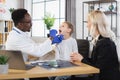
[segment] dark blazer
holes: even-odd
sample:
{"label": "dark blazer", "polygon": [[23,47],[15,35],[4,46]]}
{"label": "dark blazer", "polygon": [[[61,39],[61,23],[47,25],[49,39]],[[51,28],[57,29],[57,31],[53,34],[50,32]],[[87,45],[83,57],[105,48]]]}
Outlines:
{"label": "dark blazer", "polygon": [[99,36],[98,41],[97,40],[96,44],[93,49],[92,53],[91,58],[85,58],[81,61],[83,62],[91,65],[96,67],[100,69],[100,74],[97,76],[99,76],[99,80],[120,80],[120,79],[119,75],[120,77],[119,65],[117,53],[116,49],[116,45],[115,44],[111,39],[102,37],[103,36]]}

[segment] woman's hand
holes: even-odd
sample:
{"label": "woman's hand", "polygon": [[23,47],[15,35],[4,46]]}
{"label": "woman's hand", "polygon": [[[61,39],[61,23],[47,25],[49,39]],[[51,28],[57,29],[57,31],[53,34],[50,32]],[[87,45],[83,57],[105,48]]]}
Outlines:
{"label": "woman's hand", "polygon": [[71,61],[73,62],[77,61],[81,62],[81,61],[83,58],[82,54],[81,56],[80,53],[77,53],[73,52],[70,57],[71,57]]}

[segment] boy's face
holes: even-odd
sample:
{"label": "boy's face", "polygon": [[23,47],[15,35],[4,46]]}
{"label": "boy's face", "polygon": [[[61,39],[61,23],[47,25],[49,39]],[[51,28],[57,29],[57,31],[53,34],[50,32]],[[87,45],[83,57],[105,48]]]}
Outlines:
{"label": "boy's face", "polygon": [[70,34],[71,30],[66,23],[62,23],[59,28],[59,34],[66,35],[66,34]]}

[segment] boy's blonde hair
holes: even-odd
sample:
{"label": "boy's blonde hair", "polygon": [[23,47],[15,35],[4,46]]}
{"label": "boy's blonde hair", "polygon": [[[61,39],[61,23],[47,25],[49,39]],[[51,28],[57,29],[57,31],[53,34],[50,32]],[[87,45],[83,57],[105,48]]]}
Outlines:
{"label": "boy's blonde hair", "polygon": [[66,21],[62,23],[65,23],[69,26],[67,27],[71,29],[70,36],[72,34],[74,30],[73,27],[73,26],[70,22]]}
{"label": "boy's blonde hair", "polygon": [[112,30],[111,30],[109,25],[108,24],[106,16],[104,13],[98,10],[94,10],[96,11],[92,11],[88,16],[88,18],[91,22],[91,27],[90,32],[91,36],[95,37],[95,33],[97,29],[99,33],[99,34],[103,36],[104,37],[108,37],[114,40],[115,39],[115,35]]}

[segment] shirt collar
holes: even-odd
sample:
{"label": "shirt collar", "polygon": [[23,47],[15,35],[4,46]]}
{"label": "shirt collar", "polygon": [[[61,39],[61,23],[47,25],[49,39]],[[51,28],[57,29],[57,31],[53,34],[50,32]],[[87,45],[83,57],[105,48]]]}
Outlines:
{"label": "shirt collar", "polygon": [[13,27],[13,31],[14,30],[18,33],[20,33],[18,34],[25,33],[16,27]]}
{"label": "shirt collar", "polygon": [[96,43],[98,40],[100,35],[98,35],[92,40],[92,44],[95,45],[96,45]]}
{"label": "shirt collar", "polygon": [[18,33],[23,35],[28,36],[28,33],[26,32],[21,31],[21,30],[16,27],[13,27],[13,31],[14,30]]}
{"label": "shirt collar", "polygon": [[97,35],[95,38],[96,41],[98,41],[100,35]]}

